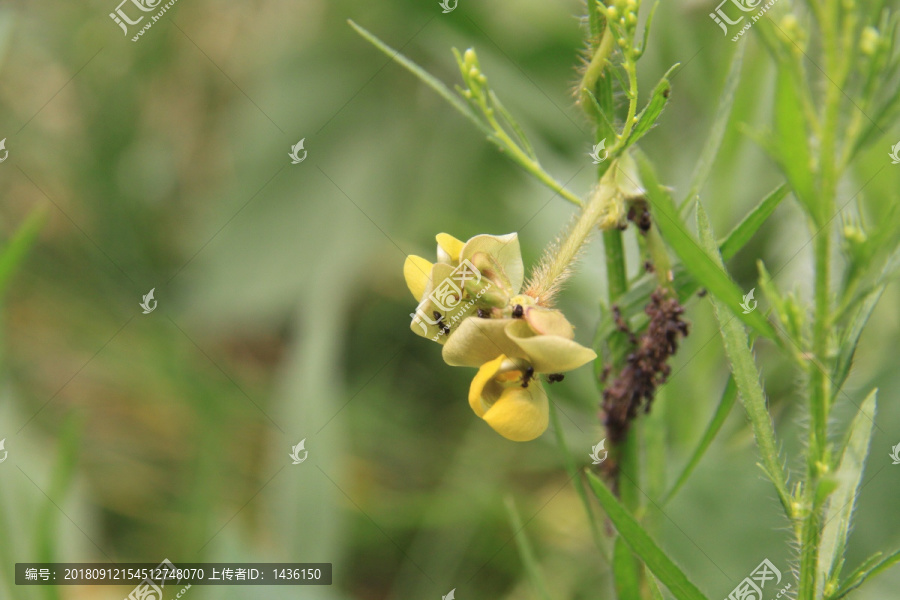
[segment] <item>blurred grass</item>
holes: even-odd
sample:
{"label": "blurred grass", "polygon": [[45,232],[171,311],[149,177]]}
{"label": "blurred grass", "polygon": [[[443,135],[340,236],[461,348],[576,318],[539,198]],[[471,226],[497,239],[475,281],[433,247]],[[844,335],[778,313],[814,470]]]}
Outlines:
{"label": "blurred grass", "polygon": [[[6,287],[0,430],[11,456],[0,468],[1,579],[8,591],[10,561],[40,560],[37,535],[51,508],[41,488],[59,505],[51,551],[61,560],[255,560],[327,561],[335,563],[335,586],[326,588],[191,588],[196,598],[436,598],[456,587],[459,598],[536,598],[513,542],[502,497],[513,497],[552,597],[580,599],[611,593],[610,567],[597,550],[551,434],[532,444],[516,445],[499,438],[472,415],[464,400],[471,372],[445,367],[437,351],[407,329],[413,305],[400,274],[405,254],[431,255],[439,230],[459,236],[519,231],[526,263],[533,263],[573,211],[499,155],[437,96],[371,48],[345,24],[351,17],[446,80],[456,82],[450,46],[474,46],[506,105],[525,125],[545,166],[579,194],[590,189],[588,126],[569,97],[580,38],[578,1],[463,4],[444,16],[435,2],[264,1],[259,3],[183,1],[135,45],[107,18],[110,2],[7,4],[0,12],[0,138],[6,137],[11,159],[0,166],[0,238],[6,247],[37,208],[48,220]],[[680,495],[652,518],[661,527],[657,538],[705,593],[723,596],[765,556],[786,570],[788,550],[773,494],[755,469],[756,451],[744,419],[736,410]],[[709,21],[704,2],[663,3],[641,74],[649,90],[671,62],[682,62],[662,124],[641,142],[665,182],[683,197],[715,112],[733,47]],[[728,231],[781,180],[758,148],[739,133],[738,124],[766,122],[773,75],[758,43],[750,37],[731,121],[702,196],[715,231]],[[671,452],[662,461],[671,485],[712,416],[728,376],[709,303],[692,303],[688,315],[694,325],[655,408]],[[880,473],[900,425],[900,408],[890,401],[900,386],[890,349],[898,340],[897,285],[889,288],[861,342],[849,390],[857,403],[875,385],[885,399],[868,474]],[[782,285],[807,279],[806,232],[796,208],[787,202],[729,266],[746,290],[756,285],[756,258],[776,267]],[[900,533],[882,525],[895,506],[894,472],[885,469],[862,490],[848,563],[900,544]],[[555,388],[567,441],[580,465],[603,435],[595,417],[598,399],[587,369]],[[790,451],[799,428],[794,376],[770,345],[757,348],[779,437]],[[586,342],[596,325],[603,269],[599,244],[592,245],[561,304]],[[68,495],[49,484],[60,436],[71,417],[84,423],[75,481]],[[897,201],[898,173],[885,171],[866,188],[861,206],[876,221]],[[872,176],[894,138],[887,137],[863,158],[846,198]],[[900,583],[900,574],[889,572],[853,597],[879,600]],[[58,588],[61,598],[116,598],[117,589]],[[287,150],[305,136],[309,159],[285,168]],[[289,466],[289,448],[306,437],[311,460]],[[154,286],[160,308],[142,316],[137,303]],[[16,588],[10,597],[41,597]],[[848,423],[855,408],[838,407]]]}

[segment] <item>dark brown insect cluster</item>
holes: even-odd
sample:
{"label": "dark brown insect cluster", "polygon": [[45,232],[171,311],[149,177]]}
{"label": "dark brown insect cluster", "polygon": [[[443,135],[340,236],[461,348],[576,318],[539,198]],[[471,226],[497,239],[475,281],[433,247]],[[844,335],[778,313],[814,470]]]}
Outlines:
{"label": "dark brown insect cluster", "polygon": [[652,225],[652,218],[646,201],[641,200],[633,202],[629,208],[627,215],[627,219],[632,222],[637,226],[641,233],[646,234],[650,229]]}
{"label": "dark brown insect cluster", "polygon": [[[671,370],[667,360],[677,352],[680,338],[687,336],[689,332],[688,324],[682,318],[684,310],[680,303],[665,290],[660,288],[653,293],[645,311],[650,320],[647,329],[638,337],[630,329],[618,309],[614,306],[614,313],[619,330],[629,335],[634,350],[626,357],[626,363],[617,377],[603,392],[602,417],[610,441],[614,447],[623,441],[633,421],[637,416],[640,409],[649,412],[657,387],[665,382]],[[613,461],[607,461],[613,464],[606,465],[607,471],[617,469]]]}

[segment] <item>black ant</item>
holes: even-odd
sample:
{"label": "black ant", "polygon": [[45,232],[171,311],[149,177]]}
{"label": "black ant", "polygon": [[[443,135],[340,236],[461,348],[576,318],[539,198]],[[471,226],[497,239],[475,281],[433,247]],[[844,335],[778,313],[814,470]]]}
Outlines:
{"label": "black ant", "polygon": [[524,314],[524,310],[522,306],[523,305],[516,304],[518,305],[515,305],[512,312],[512,316],[515,318],[522,318]]}
{"label": "black ant", "polygon": [[433,315],[437,323],[440,328],[443,335],[447,335],[450,331],[450,327],[444,322],[443,317],[439,311],[433,311]]}
{"label": "black ant", "polygon": [[554,374],[549,374],[547,377],[549,383],[551,384],[555,383],[560,382],[565,378],[564,374],[560,373],[552,373]]}
{"label": "black ant", "polygon": [[534,376],[534,369],[531,365],[525,369],[522,381],[521,388],[527,388],[531,380]]}
{"label": "black ant", "polygon": [[478,308],[477,311],[477,316],[480,318],[490,318],[490,312],[487,310],[482,308]]}

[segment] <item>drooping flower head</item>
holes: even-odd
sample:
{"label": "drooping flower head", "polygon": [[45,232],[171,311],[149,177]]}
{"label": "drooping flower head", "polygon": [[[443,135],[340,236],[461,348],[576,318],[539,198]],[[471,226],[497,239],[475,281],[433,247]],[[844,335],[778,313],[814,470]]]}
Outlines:
{"label": "drooping flower head", "polygon": [[548,375],[551,381],[560,380],[563,372],[577,368],[597,358],[595,352],[574,342],[574,329],[560,311],[540,305],[534,297],[519,293],[525,279],[517,233],[504,236],[478,235],[464,243],[447,234],[438,234],[438,259],[436,264],[416,256],[408,257],[404,269],[407,285],[419,303],[411,325],[414,332],[444,345],[442,356],[449,365],[479,368],[470,388],[469,401],[473,411],[504,437],[516,441],[529,441],[541,435],[548,426],[548,399],[539,376]]}

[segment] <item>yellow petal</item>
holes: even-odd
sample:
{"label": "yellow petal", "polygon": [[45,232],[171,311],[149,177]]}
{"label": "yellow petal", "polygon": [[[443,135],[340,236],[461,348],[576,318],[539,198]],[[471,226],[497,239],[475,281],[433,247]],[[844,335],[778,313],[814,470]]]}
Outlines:
{"label": "yellow petal", "polygon": [[520,347],[520,352],[532,365],[536,373],[555,373],[573,370],[595,359],[597,355],[594,351],[564,337],[553,335],[535,335],[526,322],[517,320],[508,324],[505,330],[510,340]]}
{"label": "yellow petal", "polygon": [[552,309],[548,309],[534,306],[525,309],[524,318],[535,332],[542,335],[554,335],[570,339],[574,339],[574,330],[572,326],[560,311]]}
{"label": "yellow petal", "polygon": [[451,335],[444,346],[442,354],[443,358],[448,365],[459,366],[478,367],[502,354],[512,358],[524,358],[525,354],[518,345],[508,338],[505,328],[514,320],[510,319],[485,319],[477,317],[467,317]]}
{"label": "yellow petal", "polygon": [[506,356],[501,355],[495,359],[485,363],[480,367],[471,384],[468,397],[470,406],[478,416],[483,418],[485,413],[489,408],[489,404],[484,402],[482,398],[485,391],[485,387],[490,383],[499,370]]}
{"label": "yellow petal", "polygon": [[549,406],[547,397],[539,381],[533,381],[526,389],[519,386],[508,387],[501,396],[482,417],[493,429],[509,440],[522,442],[536,439],[547,429],[549,421]]}
{"label": "yellow petal", "polygon": [[406,259],[403,270],[406,282],[409,289],[417,301],[421,302],[432,270],[432,263],[424,258],[410,254]]}
{"label": "yellow petal", "polygon": [[464,244],[462,241],[447,233],[439,233],[436,237],[438,245],[438,262],[447,262],[455,265],[461,261],[460,257]]}
{"label": "yellow petal", "polygon": [[524,281],[524,269],[519,242],[516,232],[501,236],[482,234],[469,239],[461,251],[460,260],[469,259],[477,253],[482,252],[491,256],[499,263],[510,283],[513,293],[518,293]]}

